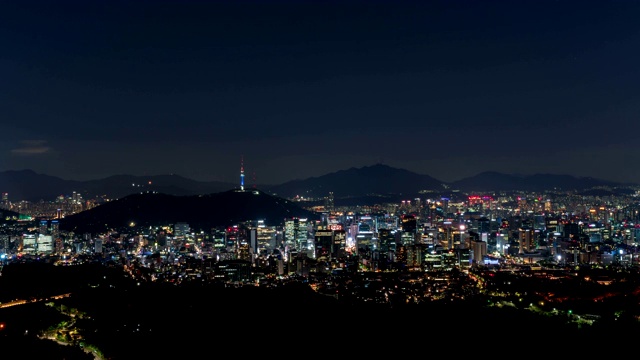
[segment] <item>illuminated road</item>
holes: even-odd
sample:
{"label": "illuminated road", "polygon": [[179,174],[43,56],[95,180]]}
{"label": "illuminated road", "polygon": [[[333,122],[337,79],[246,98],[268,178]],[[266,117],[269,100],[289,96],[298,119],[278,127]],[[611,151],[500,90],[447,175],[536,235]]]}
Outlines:
{"label": "illuminated road", "polygon": [[13,306],[21,305],[31,303],[46,301],[54,300],[63,298],[68,297],[72,294],[68,293],[66,294],[57,295],[46,298],[39,299],[25,300],[15,300],[8,302],[4,303],[0,303],[0,308],[5,308]]}

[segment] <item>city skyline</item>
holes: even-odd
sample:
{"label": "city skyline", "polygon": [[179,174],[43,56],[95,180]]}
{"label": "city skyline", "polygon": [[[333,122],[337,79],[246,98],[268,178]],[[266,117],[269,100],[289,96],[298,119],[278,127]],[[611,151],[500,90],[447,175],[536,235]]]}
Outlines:
{"label": "city skyline", "polygon": [[638,64],[640,32],[638,3],[530,1],[514,2],[429,1],[423,2],[198,1],[78,2],[11,1],[0,4],[0,43],[4,50],[0,62],[0,106],[2,110],[0,171],[28,169],[69,180],[91,180],[119,174],[146,176],[174,174],[197,180],[238,183],[242,161],[247,183],[277,184],[380,163],[449,182],[489,171],[527,175],[539,173],[560,174],[640,184],[640,169],[631,165],[640,161],[640,147],[634,139],[640,125],[635,119],[640,92]]}

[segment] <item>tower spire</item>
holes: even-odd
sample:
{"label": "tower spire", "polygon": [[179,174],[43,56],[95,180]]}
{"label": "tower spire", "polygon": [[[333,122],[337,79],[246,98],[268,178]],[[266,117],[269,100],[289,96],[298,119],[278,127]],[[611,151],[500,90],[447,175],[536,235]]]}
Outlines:
{"label": "tower spire", "polygon": [[240,187],[241,191],[244,191],[244,179],[245,175],[244,172],[244,168],[243,155],[241,155],[241,159],[240,176]]}

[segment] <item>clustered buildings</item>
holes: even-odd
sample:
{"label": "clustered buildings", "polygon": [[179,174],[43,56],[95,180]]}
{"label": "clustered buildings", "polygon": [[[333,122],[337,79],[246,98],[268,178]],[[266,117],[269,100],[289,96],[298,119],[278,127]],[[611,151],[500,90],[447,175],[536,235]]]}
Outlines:
{"label": "clustered buildings", "polygon": [[[64,208],[65,212],[82,211],[88,205],[75,195],[66,200],[62,197],[53,203],[27,204],[20,202],[20,208],[30,216],[5,222],[0,233],[0,255],[4,261],[25,261],[34,257],[47,257],[66,264],[95,258],[175,273],[171,268],[180,264],[189,275],[231,282],[251,282],[262,276],[307,275],[311,273],[376,272],[466,269],[473,267],[515,267],[568,266],[586,264],[597,266],[638,264],[637,244],[640,233],[640,224],[637,194],[588,196],[571,193],[530,193],[520,192],[474,195],[453,192],[445,196],[426,193],[421,197],[393,203],[348,207],[336,206],[332,194],[328,194],[322,205],[309,201],[300,201],[299,205],[324,214],[320,220],[291,217],[283,220],[281,224],[266,224],[261,218],[211,229],[192,229],[188,221],[148,228],[131,227],[103,234],[77,234],[60,231],[58,224],[60,211],[51,213],[52,207]],[[15,209],[4,195],[2,208]]]}

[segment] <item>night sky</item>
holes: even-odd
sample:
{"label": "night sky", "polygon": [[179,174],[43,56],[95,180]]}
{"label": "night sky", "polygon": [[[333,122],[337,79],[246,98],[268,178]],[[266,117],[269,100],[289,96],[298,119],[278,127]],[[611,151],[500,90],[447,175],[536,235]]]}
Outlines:
{"label": "night sky", "polygon": [[118,174],[146,175],[177,174],[193,179],[238,182],[242,157],[248,183],[275,184],[380,163],[451,181],[487,171],[522,174],[549,173],[640,183],[640,1],[623,1],[323,1],[47,1],[0,1],[0,171],[28,169],[66,179],[87,180]]}

